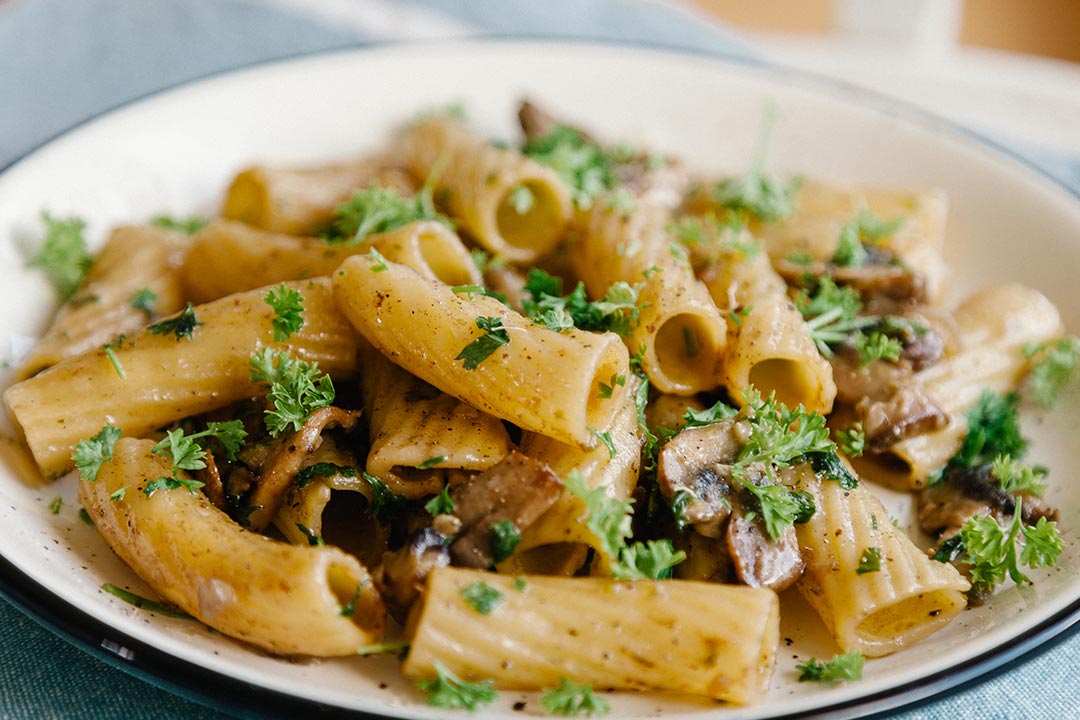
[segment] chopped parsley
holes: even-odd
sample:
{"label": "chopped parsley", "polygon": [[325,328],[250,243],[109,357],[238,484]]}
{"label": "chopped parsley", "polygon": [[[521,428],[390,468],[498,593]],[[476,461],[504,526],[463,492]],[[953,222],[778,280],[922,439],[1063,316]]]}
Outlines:
{"label": "chopped parsley", "polygon": [[903,349],[903,345],[900,340],[877,331],[868,333],[858,332],[852,338],[852,343],[860,355],[863,367],[876,360],[884,360],[895,362],[899,360]]}
{"label": "chopped parsley", "polygon": [[827,479],[835,481],[845,490],[850,490],[858,487],[858,478],[851,473],[835,451],[831,452],[816,452],[808,453],[804,459],[809,461],[815,474],[822,475]]}
{"label": "chopped parsley", "polygon": [[609,431],[599,431],[594,428],[588,428],[589,432],[593,435],[605,446],[608,451],[610,458],[614,459],[617,455],[617,451],[613,440]]}
{"label": "chopped parsley", "polygon": [[500,347],[510,342],[510,337],[503,324],[502,319],[496,316],[481,316],[476,318],[475,323],[484,333],[466,345],[455,358],[455,362],[462,359],[465,370],[473,370]]}
{"label": "chopped parsley", "polygon": [[837,432],[837,445],[847,456],[853,458],[862,456],[865,450],[866,438],[864,429],[861,421],[856,421],[854,424]]}
{"label": "chopped parsley", "polygon": [[188,435],[181,427],[168,431],[165,437],[154,446],[152,452],[172,459],[172,475],[168,477],[158,477],[148,482],[143,489],[144,494],[149,497],[158,490],[184,488],[193,493],[204,484],[192,479],[179,477],[178,471],[183,470],[189,471],[202,469],[206,467],[205,459],[207,452],[197,440],[208,437],[216,438],[222,446],[229,460],[235,459],[247,435],[240,420],[208,423],[206,430]]}
{"label": "chopped parsley", "polygon": [[195,328],[203,324],[197,320],[194,310],[194,306],[189,301],[183,311],[173,317],[163,320],[146,328],[151,334],[160,335],[174,334],[177,340],[193,338]]}
{"label": "chopped parsley", "polygon": [[171,617],[186,619],[193,619],[192,616],[173,606],[154,601],[110,583],[104,583],[101,589],[138,608],[147,610]]}
{"label": "chopped parsley", "polygon": [[827,683],[845,680],[861,680],[865,657],[858,651],[835,656],[831,661],[821,663],[812,658],[805,664],[800,664],[795,667],[801,671],[799,682],[809,681]]}
{"label": "chopped parsley", "polygon": [[1023,493],[1041,497],[1047,488],[1043,480],[1048,473],[1048,469],[1041,466],[1032,466],[1024,465],[1006,455],[999,455],[991,462],[991,473],[997,481],[1001,491],[1010,494]]}
{"label": "chopped parsley", "polygon": [[1017,460],[1022,459],[1027,449],[1027,442],[1021,433],[1018,414],[1019,398],[1018,393],[997,394],[987,389],[967,414],[968,429],[960,448],[948,461],[946,465],[930,475],[930,484],[937,484],[953,470],[971,468],[990,463],[1001,454]]}
{"label": "chopped parsley", "polygon": [[425,510],[434,517],[435,516],[445,514],[451,514],[456,510],[455,505],[449,493],[449,484],[443,486],[443,490],[435,496],[424,505]]}
{"label": "chopped parsley", "polygon": [[102,346],[102,349],[109,360],[118,376],[122,379],[126,379],[126,374],[117,356],[115,351],[121,348],[126,338],[122,333],[112,341]]}
{"label": "chopped parsley", "polygon": [[189,235],[193,235],[210,223],[207,218],[195,217],[180,219],[165,215],[161,215],[151,219],[151,224],[155,226],[170,230],[178,231]]}
{"label": "chopped parsley", "polygon": [[[877,572],[881,570],[881,550],[877,547],[869,547],[864,549],[860,557],[858,565],[855,571],[859,575]],[[876,524],[876,517],[874,521]]]}
{"label": "chopped parsley", "polygon": [[612,576],[621,579],[671,579],[674,567],[686,559],[686,554],[683,550],[675,551],[672,542],[666,538],[658,540],[649,540],[645,542],[636,542],[622,549],[618,562],[612,564]]}
{"label": "chopped parsley", "polygon": [[145,313],[148,318],[153,316],[155,311],[153,305],[157,299],[157,295],[154,291],[147,287],[139,290],[133,294],[129,301],[130,306]]}
{"label": "chopped parsley", "polygon": [[263,382],[269,386],[268,397],[273,407],[265,411],[265,420],[268,431],[275,437],[290,426],[297,431],[314,410],[331,405],[335,398],[335,390],[329,375],[320,375],[317,364],[292,358],[287,351],[265,348],[259,353],[253,354],[249,361],[251,382]]}
{"label": "chopped parsley", "polygon": [[330,478],[339,475],[346,477],[356,477],[358,473],[355,467],[338,465],[333,463],[325,462],[319,462],[302,468],[296,472],[295,483],[298,488],[302,488],[315,477],[323,477]]}
{"label": "chopped parsley", "polygon": [[194,494],[197,489],[203,487],[204,483],[190,478],[182,478],[174,474],[171,476],[161,476],[148,481],[143,488],[143,492],[148,498],[159,490],[167,490],[183,488]]}
{"label": "chopped parsley", "polygon": [[377,477],[363,471],[362,476],[369,484],[373,492],[373,496],[369,506],[371,514],[381,523],[385,523],[388,516],[404,505],[406,500],[405,496],[395,493],[387,484]]}
{"label": "chopped parsley", "polygon": [[309,546],[315,546],[320,547],[325,545],[323,538],[302,523],[296,522],[295,526],[307,539]]}
{"label": "chopped parsley", "polygon": [[856,267],[864,265],[869,261],[869,254],[865,244],[876,244],[893,235],[904,223],[904,218],[898,218],[891,221],[883,221],[867,208],[863,208],[842,229],[837,247],[831,261],[836,265],[848,267]]}
{"label": "chopped parsley", "polygon": [[124,486],[119,488],[110,494],[110,500],[114,502],[119,502],[123,500],[126,494],[128,486]]}
{"label": "chopped parsley", "polygon": [[532,268],[528,273],[524,289],[528,295],[522,301],[523,314],[555,332],[574,327],[583,330],[602,332],[611,331],[623,337],[627,336],[637,324],[640,308],[638,304],[638,292],[635,287],[621,281],[612,284],[601,300],[591,302],[587,300],[584,284],[579,282],[571,293],[562,296],[563,285],[561,279],[537,268]]}
{"label": "chopped parsley", "polygon": [[61,496],[57,495],[50,503],[48,507],[50,511],[53,515],[58,515],[62,509],[63,501]]}
{"label": "chopped parsley", "polygon": [[480,682],[466,682],[459,678],[439,662],[435,661],[434,665],[436,678],[417,680],[416,684],[419,689],[427,694],[428,705],[445,709],[462,708],[472,711],[491,703],[498,697],[493,681],[487,680]]}
{"label": "chopped parsley", "polygon": [[495,607],[504,599],[504,594],[481,580],[477,580],[460,591],[462,598],[477,612],[483,615],[490,614]]}
{"label": "chopped parsley", "polygon": [[597,398],[602,399],[610,399],[613,395],[615,386],[625,386],[627,378],[625,374],[613,374],[609,382],[605,383],[601,381],[598,385],[598,391]]}
{"label": "chopped parsley", "polygon": [[114,445],[122,434],[122,429],[107,423],[99,432],[88,440],[79,441],[71,457],[82,478],[95,483],[100,466],[113,459]]}
{"label": "chopped parsley", "polygon": [[271,289],[264,297],[264,301],[275,311],[275,316],[272,320],[273,338],[275,342],[283,342],[303,326],[303,297],[300,292],[283,284],[281,284]]}
{"label": "chopped parsley", "polygon": [[351,617],[355,614],[356,606],[366,581],[362,581],[357,586],[355,591],[349,602],[341,608],[339,614],[343,617]]}
{"label": "chopped parsley", "polygon": [[833,353],[832,346],[843,343],[851,336],[877,324],[878,318],[871,316],[859,316],[863,304],[855,288],[837,286],[831,277],[825,276],[819,279],[815,291],[811,294],[804,290],[799,292],[795,299],[796,306],[800,311],[818,349],[824,357],[831,357]]}
{"label": "chopped parsley", "polygon": [[80,286],[93,261],[83,234],[86,223],[78,217],[58,218],[43,210],[41,215],[46,231],[44,240],[37,254],[29,260],[28,265],[42,268],[50,282],[64,301],[68,300]]}
{"label": "chopped parsley", "polygon": [[492,534],[491,547],[493,562],[497,564],[509,558],[515,551],[521,540],[520,532],[512,520],[507,519],[494,523],[491,527]]}
{"label": "chopped parsley", "polygon": [[[780,538],[788,527],[792,526],[801,518],[810,519],[807,515],[806,496],[800,495],[781,484],[773,484],[757,485],[751,482],[746,482],[742,485],[756,499],[762,520],[769,536],[774,539]],[[809,513],[812,517],[813,507],[811,502]]]}
{"label": "chopped parsley", "polygon": [[513,187],[510,192],[508,197],[508,201],[518,215],[525,215],[534,207],[535,201],[535,196],[528,186],[520,184]]}
{"label": "chopped parsley", "polygon": [[438,456],[431,457],[422,461],[416,465],[416,469],[428,469],[444,463],[446,460],[445,456],[440,455]]}
{"label": "chopped parsley", "polygon": [[396,189],[374,186],[354,192],[351,198],[337,207],[331,230],[326,236],[328,242],[356,245],[370,235],[388,232],[417,221],[435,221],[452,228],[449,219],[435,210],[430,177],[429,182],[416,196],[404,197]]}
{"label": "chopped parsley", "polygon": [[564,676],[560,680],[559,687],[552,689],[544,689],[540,702],[548,714],[567,717],[577,717],[581,716],[590,717],[606,715],[610,710],[610,706],[608,702],[596,694],[588,684],[576,684]]}
{"label": "chopped parsley", "polygon": [[81,521],[90,527],[94,527],[95,523],[87,511],[85,507],[81,507],[79,510],[78,516]]}
{"label": "chopped parsley", "polygon": [[637,206],[637,198],[630,190],[624,187],[618,187],[609,193],[606,197],[605,204],[608,209],[621,214],[627,214],[633,212]]}
{"label": "chopped parsley", "polygon": [[758,141],[754,162],[749,172],[741,177],[727,179],[716,184],[712,193],[713,199],[718,205],[741,214],[748,214],[766,222],[774,222],[790,216],[796,211],[794,199],[802,181],[797,178],[784,184],[764,173],[767,150],[777,115],[775,111],[770,111],[766,115]]}
{"label": "chopped parsley", "polygon": [[560,124],[545,135],[527,140],[521,151],[536,161],[553,168],[570,187],[575,205],[582,209],[591,208],[593,200],[618,186],[618,178],[615,172],[613,158],[598,145],[587,139],[579,130]]}
{"label": "chopped parsley", "polygon": [[1029,368],[1025,382],[1025,389],[1032,399],[1045,408],[1052,407],[1064,387],[1074,375],[1080,362],[1080,337],[1066,337],[1056,340],[1027,343],[1022,348],[1023,355],[1029,360]]}

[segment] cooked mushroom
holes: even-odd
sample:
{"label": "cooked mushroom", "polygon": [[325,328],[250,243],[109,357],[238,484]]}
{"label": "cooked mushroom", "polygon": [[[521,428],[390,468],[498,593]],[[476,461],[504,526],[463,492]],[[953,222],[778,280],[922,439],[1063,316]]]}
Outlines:
{"label": "cooked mushroom", "polygon": [[454,507],[454,514],[460,521],[460,532],[450,546],[450,554],[456,564],[479,568],[489,568],[495,561],[492,546],[494,536],[492,526],[504,521],[510,521],[519,533],[533,523],[553,504],[563,491],[562,483],[546,464],[532,459],[514,450],[504,459],[487,470],[452,488],[450,494]]}
{"label": "cooked mushroom", "polygon": [[344,410],[336,407],[327,407],[314,410],[300,429],[287,438],[279,447],[277,454],[261,468],[257,482],[249,500],[252,511],[249,516],[249,527],[256,531],[266,527],[277,512],[304,461],[319,447],[322,441],[321,434],[329,425],[337,425],[346,430],[350,430],[355,426],[360,412]]}
{"label": "cooked mushroom", "polygon": [[716,538],[721,536],[723,525],[731,510],[732,485],[730,479],[731,465],[749,436],[750,428],[746,422],[723,422],[682,431],[664,445],[658,457],[657,480],[660,491],[673,508],[680,490],[688,494],[689,500],[681,512],[687,523],[703,536]]}
{"label": "cooked mushroom", "polygon": [[[955,470],[947,474],[940,483],[928,487],[918,493],[919,517],[920,525],[927,533],[949,535],[954,533],[971,517],[978,515],[991,515],[1000,523],[1008,522],[1015,510],[1015,497],[1003,491],[991,474],[991,465],[985,464],[972,468]],[[1034,524],[1042,516],[1050,520],[1057,520],[1058,511],[1034,494],[1022,493],[1022,520],[1026,525]]]}
{"label": "cooked mushroom", "polygon": [[450,557],[446,547],[447,538],[432,527],[426,527],[412,535],[408,542],[398,550],[384,553],[381,563],[373,570],[373,579],[380,593],[389,604],[392,614],[400,621],[406,616],[409,608],[418,597],[428,574],[435,569],[449,565]]}
{"label": "cooked mushroom", "polygon": [[764,532],[760,517],[748,513],[738,501],[727,525],[726,537],[728,550],[736,575],[741,582],[752,587],[767,588],[780,592],[801,578],[805,565],[799,546],[794,526],[787,526],[779,538],[773,539]]}
{"label": "cooked mushroom", "polygon": [[878,249],[868,249],[872,261],[858,266],[842,266],[821,260],[814,260],[808,263],[782,259],[775,260],[774,266],[777,271],[789,284],[801,285],[806,277],[830,276],[837,284],[853,287],[863,296],[880,295],[897,300],[913,300],[922,301],[926,299],[926,279],[904,265],[897,262],[892,255]]}
{"label": "cooked mushroom", "polygon": [[885,452],[896,443],[905,438],[943,428],[948,423],[948,416],[931,396],[927,394],[907,363],[878,360],[864,364],[859,351],[847,344],[839,348],[830,361],[837,390],[837,401],[853,406],[863,426],[868,449],[875,453]]}

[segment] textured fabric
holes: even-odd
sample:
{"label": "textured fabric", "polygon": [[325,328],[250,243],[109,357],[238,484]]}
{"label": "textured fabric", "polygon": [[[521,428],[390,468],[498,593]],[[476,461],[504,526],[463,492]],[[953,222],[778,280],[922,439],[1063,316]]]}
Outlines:
{"label": "textured fabric", "polygon": [[[479,35],[589,39],[667,46],[729,57],[755,57],[754,50],[731,33],[700,21],[692,12],[660,3],[631,0],[411,0],[263,0],[0,0],[0,168],[76,122],[124,101],[195,77],[275,58],[384,40]],[[92,720],[143,720],[151,718],[225,718],[222,714],[153,686],[99,660],[53,635],[5,601],[0,602],[0,718],[88,718]],[[904,720],[982,720],[993,718],[1074,718],[1080,713],[1080,634],[1075,634],[1046,653],[1018,663],[999,676],[917,706],[886,715]],[[995,140],[1080,191],[1080,159],[995,136]]]}

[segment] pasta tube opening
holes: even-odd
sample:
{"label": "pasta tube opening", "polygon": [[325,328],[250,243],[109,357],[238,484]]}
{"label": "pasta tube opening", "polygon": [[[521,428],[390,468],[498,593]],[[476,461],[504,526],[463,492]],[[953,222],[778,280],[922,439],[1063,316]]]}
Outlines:
{"label": "pasta tube opening", "polygon": [[803,361],[783,358],[770,358],[757,363],[749,371],[749,385],[758,389],[765,397],[774,392],[779,401],[790,407],[808,404],[807,399],[817,397],[820,393],[819,388],[820,384],[818,376]]}
{"label": "pasta tube opening", "polygon": [[420,258],[427,266],[433,277],[451,286],[474,284],[477,282],[478,274],[469,254],[464,249],[456,235],[437,223],[428,222],[417,225],[416,240]]}
{"label": "pasta tube opening", "polygon": [[856,626],[856,633],[863,645],[863,652],[870,656],[882,654],[874,651],[880,646],[888,653],[899,647],[906,647],[932,634],[946,625],[966,606],[965,596],[954,589],[940,589],[903,598],[867,616]]}
{"label": "pasta tube opening", "polygon": [[[498,235],[511,247],[534,251],[539,255],[544,253],[555,245],[562,233],[565,223],[562,200],[547,181],[527,180],[506,189],[501,198],[497,207],[495,218]],[[521,202],[522,197],[529,199],[525,203]]]}
{"label": "pasta tube opening", "polygon": [[261,227],[266,224],[266,218],[270,215],[269,208],[269,196],[266,183],[262,173],[256,167],[237,174],[228,188],[223,210],[224,217],[241,221],[250,225]]}
{"label": "pasta tube opening", "polygon": [[701,363],[714,363],[725,346],[725,338],[716,331],[716,326],[711,319],[692,313],[679,313],[666,319],[656,333],[653,350],[656,360],[655,368],[666,378],[668,385],[678,388],[690,388],[695,391],[710,389],[714,383],[703,386],[702,377],[713,377],[715,369],[709,368],[703,373]]}

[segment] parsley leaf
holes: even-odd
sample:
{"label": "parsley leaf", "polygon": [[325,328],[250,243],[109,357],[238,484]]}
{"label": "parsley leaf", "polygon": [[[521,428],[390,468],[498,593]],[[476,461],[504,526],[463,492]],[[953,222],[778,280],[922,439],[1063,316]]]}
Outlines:
{"label": "parsley leaf", "polygon": [[62,509],[63,501],[62,497],[58,495],[50,502],[49,507],[50,512],[54,515],[58,515]]}
{"label": "parsley leaf", "polygon": [[324,540],[316,533],[305,525],[297,521],[294,526],[306,537],[309,546],[318,547],[325,546]]}
{"label": "parsley leaf", "polygon": [[209,224],[208,218],[195,217],[191,217],[184,219],[179,219],[165,215],[159,215],[151,220],[151,224],[155,226],[170,230],[178,231],[189,235],[193,235],[204,227]]}
{"label": "parsley leaf", "polygon": [[564,481],[564,485],[570,492],[584,501],[588,514],[585,522],[586,526],[599,540],[603,551],[612,562],[617,561],[628,537],[631,533],[631,514],[632,500],[622,500],[607,497],[603,486],[590,490],[583,475],[576,470],[569,473]]}
{"label": "parsley leaf", "polygon": [[485,332],[465,346],[454,359],[463,361],[463,365],[466,370],[473,370],[500,347],[510,342],[510,337],[503,324],[502,319],[496,316],[480,316],[475,319],[477,327]]}
{"label": "parsley leaf", "polygon": [[528,140],[521,150],[525,155],[555,170],[570,187],[575,205],[582,209],[589,209],[596,198],[617,186],[618,178],[613,166],[613,160],[600,146],[586,138],[577,129],[561,125],[554,128],[545,135]]}
{"label": "parsley leaf", "polygon": [[172,429],[152,449],[152,453],[170,457],[172,461],[172,477],[157,477],[147,483],[143,490],[144,494],[149,497],[158,490],[184,488],[193,493],[197,488],[202,487],[203,483],[192,479],[179,477],[178,471],[183,470],[191,471],[206,468],[205,458],[208,452],[197,441],[205,437],[215,437],[221,444],[228,458],[234,461],[247,435],[241,420],[232,420],[223,422],[209,422],[206,430],[188,435],[180,428]]}
{"label": "parsley leaf", "polygon": [[1030,365],[1025,382],[1025,388],[1032,398],[1044,408],[1052,407],[1066,384],[1075,373],[1080,361],[1080,337],[1067,337],[1056,340],[1028,343],[1023,346],[1022,351],[1025,357],[1029,359]]}
{"label": "parsley leaf", "polygon": [[358,473],[355,467],[338,465],[333,463],[325,462],[319,462],[302,468],[298,470],[295,476],[294,481],[298,488],[302,488],[315,477],[325,477],[329,478],[338,475],[346,477],[356,477]]}
{"label": "parsley leaf", "polygon": [[755,497],[768,534],[772,539],[778,539],[783,534],[785,529],[795,523],[797,518],[804,514],[804,505],[796,495],[783,485],[775,484],[757,485],[751,482],[747,482],[742,486]]}
{"label": "parsley leaf", "polygon": [[991,464],[991,473],[997,481],[1001,490],[1008,494],[1025,493],[1037,496],[1042,496],[1046,489],[1046,484],[1042,481],[1049,472],[1045,467],[1024,465],[1005,455],[998,455]]}
{"label": "parsley leaf", "polygon": [[492,534],[491,547],[493,560],[496,564],[505,560],[513,554],[521,540],[520,532],[512,520],[508,519],[494,523],[491,527]]}
{"label": "parsley leaf", "polygon": [[881,550],[877,547],[867,547],[863,552],[860,557],[858,565],[855,572],[859,575],[881,571]]}
{"label": "parsley leaf", "polygon": [[518,215],[525,215],[532,209],[535,203],[535,196],[528,186],[523,184],[518,184],[511,189],[507,200]]}
{"label": "parsley leaf", "polygon": [[443,486],[443,490],[436,495],[424,505],[425,510],[433,516],[444,514],[451,514],[456,510],[455,505],[449,493],[449,484]]}
{"label": "parsley leaf", "polygon": [[755,462],[761,462],[776,468],[787,467],[809,453],[835,451],[835,445],[830,438],[824,416],[806,411],[801,405],[792,410],[776,399],[774,393],[763,399],[755,388],[748,388],[744,394],[748,403],[743,411],[751,427],[751,434],[738,454],[733,472],[737,474],[739,466]]}
{"label": "parsley leaf", "polygon": [[625,386],[627,378],[625,374],[613,374],[608,383],[600,382],[598,385],[598,391],[597,398],[602,399],[610,399],[613,395],[615,386]]}
{"label": "parsley leaf", "polygon": [[271,435],[276,436],[291,425],[294,430],[298,430],[314,410],[331,405],[335,398],[335,390],[331,379],[326,375],[320,375],[316,364],[292,358],[287,351],[265,348],[259,353],[253,354],[249,360],[250,378],[252,382],[263,382],[269,385],[268,398],[274,407],[265,411],[265,423]]}
{"label": "parsley leaf", "polygon": [[853,458],[862,456],[865,450],[866,438],[864,429],[861,421],[856,421],[853,425],[837,432],[837,443],[840,449],[849,457]]}
{"label": "parsley leaf", "polygon": [[202,324],[197,319],[194,311],[194,307],[189,301],[183,311],[176,315],[149,326],[147,330],[152,334],[159,335],[174,334],[177,340],[193,338],[195,328]]}
{"label": "parsley leaf", "polygon": [[192,616],[173,606],[154,601],[110,583],[102,584],[102,590],[140,609],[146,609],[166,616],[184,619],[193,619]]}
{"label": "parsley leaf", "polygon": [[521,301],[524,315],[556,332],[573,327],[583,330],[602,332],[612,331],[624,338],[637,326],[640,309],[637,289],[625,282],[614,282],[601,300],[591,302],[587,300],[583,282],[579,282],[570,294],[562,296],[562,280],[534,267],[528,273],[524,289],[528,295]]}
{"label": "parsley leaf", "polygon": [[449,220],[435,209],[430,185],[425,185],[421,192],[411,197],[403,197],[396,189],[374,186],[354,192],[351,198],[337,207],[331,231],[326,237],[327,242],[355,245],[370,235],[388,232],[417,221],[437,221],[448,227],[453,227]]}
{"label": "parsley leaf", "polygon": [[837,286],[831,277],[823,276],[818,281],[813,293],[802,290],[797,294],[794,301],[803,316],[810,334],[818,349],[824,357],[831,357],[833,353],[832,346],[845,342],[850,336],[878,323],[880,319],[875,316],[859,316],[863,306],[859,294],[854,288]]}
{"label": "parsley leaf", "polygon": [[795,209],[794,197],[801,185],[801,179],[796,178],[784,184],[766,175],[764,169],[767,151],[777,116],[776,111],[770,111],[766,115],[758,141],[754,162],[749,172],[741,177],[727,179],[716,184],[713,190],[713,200],[726,209],[755,216],[764,222],[773,222],[791,216]]}
{"label": "parsley leaf", "polygon": [[441,455],[428,458],[415,465],[417,469],[428,469],[441,464],[446,461],[446,457]]}
{"label": "parsley leaf", "polygon": [[99,432],[88,440],[79,441],[72,455],[72,459],[79,470],[82,478],[95,483],[100,466],[113,459],[114,445],[122,434],[122,429],[107,423]]}
{"label": "parsley leaf", "polygon": [[554,715],[568,717],[577,717],[582,715],[589,717],[606,715],[610,710],[610,706],[608,702],[596,694],[588,684],[576,684],[564,676],[560,681],[559,686],[553,689],[545,688],[541,697],[540,702],[549,715]]}
{"label": "parsley leaf", "polygon": [[835,481],[845,490],[850,490],[858,487],[858,479],[853,475],[835,452],[813,452],[806,455],[805,459],[809,461],[815,474],[823,475],[828,479]]}
{"label": "parsley leaf", "polygon": [[867,208],[863,208],[841,230],[839,243],[832,259],[833,264],[848,267],[857,267],[866,264],[870,258],[865,246],[866,243],[875,244],[892,235],[904,225],[904,218],[898,218],[891,221],[883,221]]}
{"label": "parsley leaf", "polygon": [[362,476],[369,484],[374,492],[369,508],[372,514],[381,524],[385,524],[388,514],[391,514],[404,505],[406,500],[405,496],[395,493],[389,486],[376,476],[363,471]]}
{"label": "parsley leaf", "polygon": [[123,346],[126,336],[121,334],[112,341],[102,346],[102,349],[109,360],[118,376],[122,379],[126,379],[126,374],[117,356],[115,351]]}
{"label": "parsley leaf", "polygon": [[203,487],[204,483],[188,478],[181,478],[175,474],[168,477],[162,476],[149,481],[143,488],[143,493],[148,497],[152,496],[157,490],[167,490],[180,488],[184,488],[193,494],[198,488]]}
{"label": "parsley leaf", "polygon": [[852,337],[852,344],[859,351],[863,367],[876,360],[885,360],[895,362],[899,360],[904,347],[900,340],[889,336],[881,332],[875,331],[868,333],[859,332]]}
{"label": "parsley leaf", "polygon": [[445,667],[442,663],[435,661],[434,666],[436,673],[436,678],[417,680],[416,685],[428,695],[427,701],[430,706],[448,709],[453,708],[462,708],[473,710],[492,703],[497,697],[493,681],[487,680],[480,682],[464,682]]}
{"label": "parsley leaf", "polygon": [[1016,392],[1001,395],[986,390],[967,414],[968,429],[960,448],[948,461],[946,465],[933,473],[930,478],[930,485],[939,483],[952,470],[972,468],[992,462],[998,455],[1007,455],[1016,460],[1022,459],[1027,449],[1027,442],[1021,434],[1018,415],[1019,396]]}
{"label": "parsley leaf", "polygon": [[153,303],[157,300],[157,295],[149,287],[141,289],[134,293],[129,302],[130,306],[145,313],[149,319],[154,313]]}
{"label": "parsley leaf", "polygon": [[[1012,519],[1007,527],[1002,527],[992,516],[974,516],[965,522],[959,533],[964,550],[961,559],[969,564],[973,589],[989,590],[1009,577],[1017,584],[1030,583],[1030,579],[1020,569],[1020,565],[1026,565],[1031,568],[1054,566],[1065,545],[1057,530],[1057,524],[1043,517],[1033,526],[1025,526],[1022,521],[1022,498],[1017,498]],[[1018,554],[1016,544],[1021,537],[1025,543]]]}
{"label": "parsley leaf", "polygon": [[299,291],[282,284],[272,288],[264,297],[264,301],[275,311],[275,316],[272,320],[273,338],[275,342],[283,342],[303,326],[303,297]]}
{"label": "parsley leaf", "polygon": [[93,258],[88,249],[83,234],[86,222],[76,217],[58,218],[43,210],[41,217],[46,229],[45,238],[37,254],[29,260],[28,265],[43,268],[48,279],[60,296],[61,300],[66,300],[72,296],[81,284],[92,263]]}
{"label": "parsley leaf", "polygon": [[477,580],[460,591],[461,597],[477,612],[483,615],[490,614],[495,607],[504,599],[504,594],[481,580]]}
{"label": "parsley leaf", "polygon": [[613,564],[612,569],[613,576],[620,579],[668,579],[672,577],[672,569],[687,558],[686,552],[680,550],[675,552],[671,540],[665,538],[658,540],[649,540],[645,543],[637,542],[622,549],[618,562]]}
{"label": "parsley leaf", "polygon": [[796,669],[800,670],[799,682],[811,681],[818,682],[835,682],[843,680],[858,680],[862,678],[862,673],[865,657],[858,651],[835,656],[832,660],[825,663],[820,663],[812,658],[805,664],[796,665]]}

